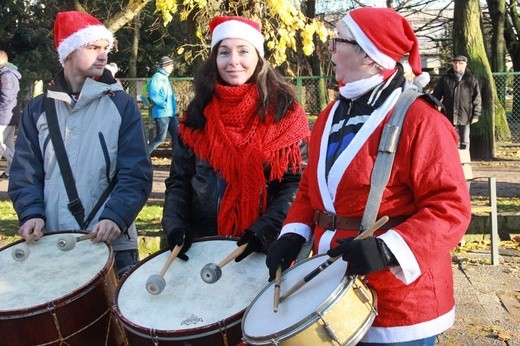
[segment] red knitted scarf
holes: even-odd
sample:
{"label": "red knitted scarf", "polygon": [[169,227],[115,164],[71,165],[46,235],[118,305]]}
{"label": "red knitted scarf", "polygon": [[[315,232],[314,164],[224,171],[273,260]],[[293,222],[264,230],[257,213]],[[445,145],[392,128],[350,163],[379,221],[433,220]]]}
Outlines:
{"label": "red knitted scarf", "polygon": [[[195,155],[209,162],[214,169],[226,182],[226,187],[219,211],[218,222],[218,235],[242,236],[246,230],[266,210],[266,181],[281,180],[289,166],[294,171],[301,169],[302,160],[299,146],[301,141],[309,139],[309,131],[307,118],[302,108],[298,104],[279,122],[275,124],[273,112],[269,113],[265,122],[261,122],[255,113],[259,96],[256,86],[252,84],[231,87],[218,84],[215,87],[215,95],[204,111],[207,122],[203,131],[186,128],[182,122],[179,127],[179,133],[185,144],[193,150]],[[264,170],[268,166],[269,177],[265,177]]]}

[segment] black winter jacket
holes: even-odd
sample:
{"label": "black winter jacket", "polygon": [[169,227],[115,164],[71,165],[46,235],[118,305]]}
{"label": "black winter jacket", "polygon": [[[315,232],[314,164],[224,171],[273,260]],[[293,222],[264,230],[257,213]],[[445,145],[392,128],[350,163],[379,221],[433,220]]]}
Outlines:
{"label": "black winter jacket", "polygon": [[481,98],[479,85],[477,79],[467,67],[464,74],[459,82],[452,67],[446,74],[441,77],[433,92],[433,96],[442,102],[445,108],[447,117],[453,125],[470,125],[473,120],[478,120],[481,113]]}
{"label": "black winter jacket", "polygon": [[[225,188],[225,183],[207,162],[195,156],[192,150],[185,146],[179,135],[173,145],[173,154],[169,177],[165,181],[166,187],[163,211],[162,227],[171,248],[175,246],[173,239],[175,232],[184,232],[188,240],[209,236],[217,236],[217,222],[221,196]],[[280,230],[289,208],[295,197],[301,177],[301,173],[286,172],[281,181],[266,182],[268,195],[267,200],[267,207],[265,213],[261,215],[259,210],[259,218],[248,228],[255,233],[265,230],[273,233],[272,239],[275,240]],[[267,168],[264,176],[270,176]]]}

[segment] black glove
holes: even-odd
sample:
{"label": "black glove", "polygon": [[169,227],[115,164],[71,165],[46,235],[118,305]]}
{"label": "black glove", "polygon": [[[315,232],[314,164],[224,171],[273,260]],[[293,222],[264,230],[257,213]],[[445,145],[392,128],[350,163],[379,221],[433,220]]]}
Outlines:
{"label": "black glove", "polygon": [[383,240],[373,237],[366,237],[368,238],[356,240],[353,238],[340,239],[336,241],[341,245],[328,251],[327,254],[331,257],[335,257],[342,255],[343,260],[348,261],[347,272],[348,275],[364,275],[379,271],[385,268],[398,265],[398,263],[395,257],[387,247]]}
{"label": "black glove", "polygon": [[266,228],[261,230],[256,233],[251,230],[247,229],[243,237],[237,241],[237,247],[247,243],[248,244],[244,252],[235,259],[236,262],[239,262],[245,258],[253,252],[266,252],[272,244],[276,239],[278,235],[278,233],[269,228]]}
{"label": "black glove", "polygon": [[167,239],[169,246],[171,250],[177,245],[182,246],[180,253],[176,257],[186,262],[190,258],[185,254],[191,246],[193,241],[193,235],[189,232],[177,231],[173,231]]}
{"label": "black glove", "polygon": [[286,270],[296,259],[305,241],[304,237],[295,233],[288,233],[283,235],[272,245],[267,254],[266,264],[269,269],[269,281],[275,280],[274,279],[278,268],[281,264],[282,270]]}

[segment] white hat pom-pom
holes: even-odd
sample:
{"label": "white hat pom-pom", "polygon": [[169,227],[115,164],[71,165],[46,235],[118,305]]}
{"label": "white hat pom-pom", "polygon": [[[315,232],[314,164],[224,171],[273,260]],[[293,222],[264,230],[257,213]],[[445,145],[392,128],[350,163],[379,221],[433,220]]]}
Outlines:
{"label": "white hat pom-pom", "polygon": [[414,77],[413,80],[413,84],[421,88],[424,88],[430,81],[430,74],[427,72],[423,72],[419,75]]}

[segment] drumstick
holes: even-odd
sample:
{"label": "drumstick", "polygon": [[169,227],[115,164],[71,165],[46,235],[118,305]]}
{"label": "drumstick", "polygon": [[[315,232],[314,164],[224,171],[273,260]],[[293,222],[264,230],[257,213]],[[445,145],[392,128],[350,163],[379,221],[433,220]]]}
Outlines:
{"label": "drumstick", "polygon": [[98,234],[94,232],[90,232],[90,233],[75,237],[73,234],[65,235],[57,240],[56,246],[61,250],[64,251],[69,251],[73,249],[75,247],[76,243],[82,241],[94,238],[94,237]]}
{"label": "drumstick", "polygon": [[[320,273],[328,267],[338,259],[342,257],[341,255],[334,257],[330,257],[324,262],[319,266],[287,290],[280,298],[280,303],[291,295],[302,287]],[[385,215],[375,222],[373,226],[362,233],[355,238],[355,240],[364,239],[372,235],[372,234],[389,220],[389,217]]]}
{"label": "drumstick", "polygon": [[170,254],[159,274],[151,275],[148,279],[146,283],[146,289],[150,294],[157,295],[161,293],[165,289],[166,283],[163,277],[170,266],[182,249],[182,245],[176,245]]}
{"label": "drumstick", "polygon": [[201,270],[200,274],[203,281],[210,284],[214,283],[219,280],[222,275],[222,271],[221,268],[244,252],[248,244],[246,243],[237,248],[219,263],[220,264],[210,263],[206,264]]}
{"label": "drumstick", "polygon": [[279,266],[276,272],[275,279],[274,290],[274,294],[273,311],[276,313],[278,311],[278,307],[280,300],[281,281],[282,275],[282,268],[283,267]]}

